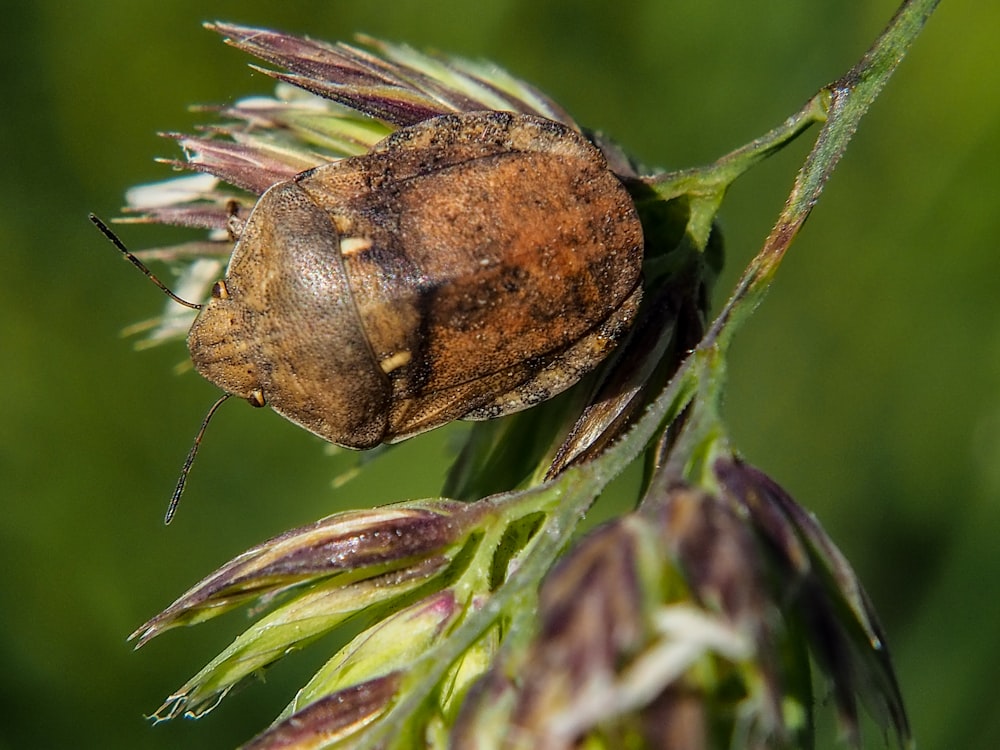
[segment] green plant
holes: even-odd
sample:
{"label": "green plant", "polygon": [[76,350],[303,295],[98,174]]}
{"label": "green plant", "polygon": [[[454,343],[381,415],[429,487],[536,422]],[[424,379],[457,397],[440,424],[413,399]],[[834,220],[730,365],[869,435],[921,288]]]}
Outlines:
{"label": "green plant", "polygon": [[[858,696],[903,745],[910,742],[907,719],[885,643],[870,603],[848,564],[814,519],[766,475],[740,461],[719,415],[727,349],[734,333],[760,301],[863,116],[937,3],[907,2],[859,63],[773,131],[704,168],[644,176],[611,144],[596,140],[632,194],[646,233],[645,300],[633,332],[600,371],[560,397],[505,419],[475,424],[451,471],[442,498],[341,513],[266,541],[215,572],[135,632],[138,646],[172,627],[196,623],[249,603],[271,610],[163,704],[156,718],[202,714],[257,671],[353,618],[365,626],[298,694],[281,717],[247,747],[498,747],[811,746],[813,701],[810,659],[829,681],[848,741],[859,744]],[[211,239],[146,253],[145,258],[188,263],[175,289],[185,298],[202,299],[232,248],[225,230],[233,205],[248,207],[267,186],[319,163],[364,152],[395,128],[445,113],[474,109],[514,109],[575,125],[569,115],[534,89],[493,68],[429,57],[408,49],[364,39],[368,50],[326,45],[271,32],[215,23],[231,43],[289,72],[269,72],[280,81],[275,99],[241,101],[223,111],[227,121],[207,136],[180,137],[189,168],[206,173],[136,190],[128,196],[134,219],[209,228]],[[708,290],[721,262],[721,243],[713,223],[729,184],[816,123],[820,132],[773,230],[719,314],[708,323]],[[612,479],[637,460],[647,469],[636,509],[580,539],[573,535],[580,519]],[[152,329],[149,342],[170,341],[188,330],[190,313],[170,310]]]}

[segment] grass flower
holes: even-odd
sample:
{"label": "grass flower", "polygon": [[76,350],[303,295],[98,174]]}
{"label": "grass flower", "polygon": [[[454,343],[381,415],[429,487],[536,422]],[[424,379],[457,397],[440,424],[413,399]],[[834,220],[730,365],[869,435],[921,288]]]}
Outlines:
{"label": "grass flower", "polygon": [[[205,300],[228,258],[241,223],[264,190],[307,169],[365,153],[394,130],[448,114],[495,109],[536,115],[585,133],[601,150],[634,201],[645,234],[644,299],[631,332],[600,369],[561,397],[503,419],[475,424],[451,469],[441,498],[337,514],[265,541],[210,575],[132,634],[138,647],[169,630],[249,606],[259,615],[250,628],[163,703],[155,719],[202,715],[262,668],[351,621],[359,634],[331,658],[247,748],[410,747],[502,748],[809,747],[813,738],[814,669],[830,688],[848,743],[860,745],[859,702],[904,745],[911,741],[905,710],[874,609],[846,560],[815,519],[764,473],[745,464],[731,447],[719,413],[726,348],[734,330],[756,304],[868,104],[899,60],[933,4],[908,3],[862,62],[776,129],[705,168],[643,175],[616,146],[581,128],[547,96],[492,65],[439,57],[363,37],[355,47],[221,23],[208,24],[232,45],[266,62],[263,72],[277,80],[274,96],[248,98],[214,111],[221,121],[194,135],[169,134],[185,155],[169,164],[190,174],[128,191],[125,221],[179,225],[204,231],[199,240],[140,252],[145,261],[166,261],[179,271],[175,289],[188,300]],[[818,122],[820,138],[771,237],[717,318],[709,321],[708,292],[721,263],[721,243],[713,220],[727,188],[738,176]],[[612,479],[634,461],[646,462],[646,478],[634,510],[579,539],[574,533],[583,515]],[[184,336],[194,315],[171,304],[160,318],[139,325],[148,346]]]}

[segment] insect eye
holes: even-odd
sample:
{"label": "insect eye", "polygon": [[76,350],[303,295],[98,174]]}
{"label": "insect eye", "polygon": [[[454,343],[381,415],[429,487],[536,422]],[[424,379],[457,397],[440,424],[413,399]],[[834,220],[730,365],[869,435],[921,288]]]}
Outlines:
{"label": "insect eye", "polygon": [[229,298],[229,292],[224,280],[219,280],[212,286],[211,295],[214,299],[219,299],[224,300]]}
{"label": "insect eye", "polygon": [[266,405],[266,401],[262,390],[258,388],[252,391],[250,395],[247,399],[251,406],[258,408],[262,407]]}

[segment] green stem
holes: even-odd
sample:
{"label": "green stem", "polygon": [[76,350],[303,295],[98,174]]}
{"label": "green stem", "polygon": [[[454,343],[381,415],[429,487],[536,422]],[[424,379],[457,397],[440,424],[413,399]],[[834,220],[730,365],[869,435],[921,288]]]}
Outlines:
{"label": "green stem", "polygon": [[790,143],[813,124],[826,120],[826,99],[816,95],[801,110],[767,133],[742,147],[724,156],[708,166],[682,170],[644,178],[645,182],[653,189],[659,200],[667,201],[680,196],[687,196],[690,202],[690,216],[686,230],[697,248],[705,248],[716,215],[728,188],[735,180],[754,166]]}
{"label": "green stem", "polygon": [[813,96],[801,110],[764,135],[718,159],[710,165],[675,171],[644,178],[645,182],[651,186],[662,200],[669,200],[680,195],[705,194],[725,189],[740,176],[759,163],[793,141],[813,124],[826,121],[826,106],[822,96]]}
{"label": "green stem", "polygon": [[928,20],[940,0],[907,0],[901,6],[880,36],[857,64],[841,77],[825,87],[813,98],[828,98],[828,115],[815,144],[799,172],[782,212],[758,255],[750,263],[731,297],[702,342],[702,346],[726,345],[739,325],[762,300],[787,250],[818,200],[826,183],[850,142],[860,121],[883,88]]}

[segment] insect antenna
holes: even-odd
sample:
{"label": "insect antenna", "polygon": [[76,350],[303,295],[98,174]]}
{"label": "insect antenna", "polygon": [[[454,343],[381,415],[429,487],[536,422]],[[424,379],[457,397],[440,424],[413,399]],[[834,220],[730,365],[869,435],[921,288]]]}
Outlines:
{"label": "insect antenna", "polygon": [[180,500],[185,488],[188,475],[199,450],[201,442],[210,421],[218,409],[231,395],[227,393],[217,400],[211,407],[203,420],[199,430],[184,463],[177,483],[164,518],[165,526],[170,524],[176,512]]}
{"label": "insect antenna", "polygon": [[158,279],[142,261],[130,251],[126,247],[119,237],[99,218],[95,214],[89,213],[89,219],[119,251],[151,281],[172,299],[178,303],[191,309],[200,310],[203,305],[182,299]]}

